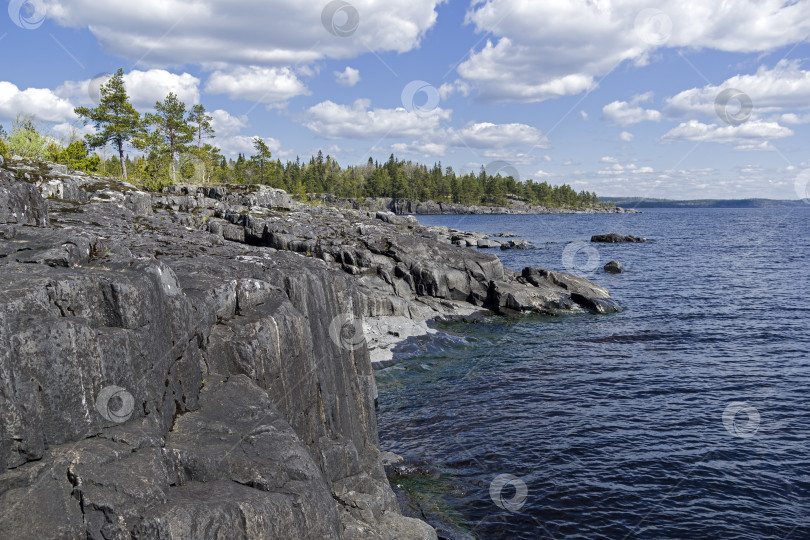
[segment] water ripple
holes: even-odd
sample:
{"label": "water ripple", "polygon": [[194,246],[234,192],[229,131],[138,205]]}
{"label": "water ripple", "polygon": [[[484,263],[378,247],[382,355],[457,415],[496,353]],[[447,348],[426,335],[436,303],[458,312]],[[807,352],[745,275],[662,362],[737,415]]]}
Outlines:
{"label": "water ripple", "polygon": [[[588,276],[606,285],[626,310],[611,316],[528,317],[514,322],[496,318],[485,323],[452,325],[451,331],[472,337],[444,350],[433,350],[378,373],[380,436],[385,449],[433,463],[444,473],[436,482],[447,484],[443,497],[463,518],[466,528],[477,538],[651,538],[810,539],[810,339],[808,210],[755,210],[664,210],[629,216],[502,216],[432,217],[429,223],[489,232],[513,231],[543,248],[528,253],[503,252],[504,264],[517,269],[526,264],[562,270],[562,252],[568,241],[586,241],[593,234],[613,231],[656,239],[648,244],[598,246],[602,260],[620,259],[628,272],[615,276],[599,273]],[[493,480],[506,473],[525,483],[527,494],[518,511],[495,503],[490,494]],[[499,496],[510,501],[518,492],[508,483]]]}

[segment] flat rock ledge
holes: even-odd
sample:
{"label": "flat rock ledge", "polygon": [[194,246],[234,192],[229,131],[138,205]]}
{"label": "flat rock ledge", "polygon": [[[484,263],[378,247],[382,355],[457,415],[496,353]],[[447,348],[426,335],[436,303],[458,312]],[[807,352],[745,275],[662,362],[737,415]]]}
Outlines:
{"label": "flat rock ledge", "polygon": [[371,357],[384,359],[400,339],[430,330],[425,320],[488,312],[503,314],[617,310],[606,289],[576,276],[534,268],[512,273],[492,254],[453,245],[452,235],[401,216],[300,204],[281,191],[263,187],[225,186],[174,186],[159,194],[144,193],[121,181],[76,173],[54,165],[7,160],[0,169],[0,458],[0,538],[315,538],[434,539],[437,533],[422,521],[402,516],[381,464],[374,403],[376,393]]}

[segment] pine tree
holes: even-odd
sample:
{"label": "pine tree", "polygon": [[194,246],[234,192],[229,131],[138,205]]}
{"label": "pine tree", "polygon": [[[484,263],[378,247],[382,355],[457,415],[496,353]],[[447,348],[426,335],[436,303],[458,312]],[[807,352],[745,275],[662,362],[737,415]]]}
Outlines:
{"label": "pine tree", "polygon": [[271,151],[261,137],[254,137],[254,147],[257,152],[256,155],[251,156],[251,161],[256,164],[259,168],[260,183],[264,185],[265,171],[265,165],[272,158]]}
{"label": "pine tree", "polygon": [[214,138],[215,131],[211,124],[213,118],[206,112],[205,108],[201,103],[193,106],[188,116],[188,122],[192,127],[197,139],[197,149],[202,151],[203,145],[203,139]]}
{"label": "pine tree", "polygon": [[236,161],[233,167],[234,177],[235,183],[240,184],[247,183],[247,178],[245,174],[246,165],[246,161],[243,154],[239,153]]}
{"label": "pine tree", "polygon": [[127,180],[127,173],[124,155],[124,144],[129,142],[138,136],[142,129],[142,123],[141,116],[132,105],[124,85],[123,76],[123,69],[119,69],[100,90],[101,98],[98,106],[94,108],[81,107],[75,108],[75,113],[82,118],[85,124],[92,122],[96,129],[96,133],[85,137],[89,147],[95,149],[112,143],[117,149],[122,169],[123,180]]}
{"label": "pine tree", "polygon": [[186,112],[186,105],[178,99],[176,95],[170,92],[163,102],[156,102],[155,107],[156,113],[150,113],[146,115],[146,121],[151,125],[155,126],[167,147],[170,160],[171,181],[176,181],[176,156],[185,149],[186,145],[193,140],[194,132],[185,116]]}

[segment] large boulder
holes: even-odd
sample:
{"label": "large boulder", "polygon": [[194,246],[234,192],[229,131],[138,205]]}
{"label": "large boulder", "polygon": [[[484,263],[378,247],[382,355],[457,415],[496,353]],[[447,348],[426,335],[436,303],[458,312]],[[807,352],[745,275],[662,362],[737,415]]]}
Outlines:
{"label": "large boulder", "polygon": [[501,242],[485,238],[477,240],[477,247],[480,248],[490,249],[491,248],[498,248],[501,246]]}
{"label": "large boulder", "polygon": [[13,173],[0,169],[0,224],[26,225],[37,227],[48,227],[50,224],[47,204],[34,185],[18,179]]}
{"label": "large boulder", "polygon": [[290,210],[293,205],[291,197],[283,190],[262,186],[255,192],[247,196],[244,204],[247,206],[259,206],[267,208],[272,208],[286,210]]}
{"label": "large boulder", "polygon": [[418,226],[419,224],[417,220],[412,215],[404,216],[400,216],[392,212],[377,211],[375,215],[377,219],[393,225],[402,226]]}
{"label": "large boulder", "polygon": [[52,198],[82,203],[88,202],[90,197],[87,191],[81,189],[82,183],[75,179],[71,178],[59,177],[40,184],[39,189],[43,197],[48,198]]}
{"label": "large boulder", "polygon": [[618,311],[618,304],[610,298],[609,290],[587,279],[572,274],[560,272],[555,272],[542,268],[528,267],[523,269],[521,276],[524,281],[550,294],[557,294],[567,298],[575,304],[585,309],[601,313]]}
{"label": "large boulder", "polygon": [[401,236],[390,242],[387,254],[408,269],[417,295],[453,300],[464,300],[478,305],[482,305],[488,294],[488,286],[491,281],[503,279],[504,269],[497,257],[473,250],[462,249],[437,242],[431,242],[412,236]]}

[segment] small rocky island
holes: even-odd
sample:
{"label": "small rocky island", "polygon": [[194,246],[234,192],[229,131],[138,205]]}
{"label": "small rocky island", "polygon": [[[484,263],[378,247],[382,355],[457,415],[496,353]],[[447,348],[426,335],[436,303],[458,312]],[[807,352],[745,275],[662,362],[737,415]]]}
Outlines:
{"label": "small rocky island", "polygon": [[153,195],[118,180],[68,172],[64,166],[0,159],[0,464],[0,538],[315,538],[430,539],[437,535],[428,524],[402,515],[382,467],[374,405],[376,392],[372,363],[390,361],[392,347],[398,340],[429,331],[426,322],[439,317],[461,317],[483,312],[505,314],[616,310],[607,290],[577,276],[531,267],[518,274],[504,267],[494,254],[465,246],[497,247],[501,242],[443,228],[420,226],[416,220],[391,213],[297,203],[279,189],[238,186],[175,186]]}
{"label": "small rocky island", "polygon": [[598,243],[640,243],[647,242],[645,238],[638,237],[631,235],[622,235],[615,233],[610,233],[608,234],[591,236],[591,242]]}

